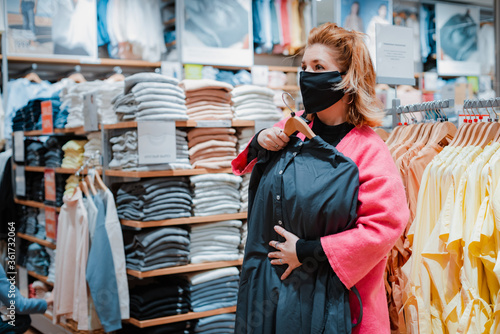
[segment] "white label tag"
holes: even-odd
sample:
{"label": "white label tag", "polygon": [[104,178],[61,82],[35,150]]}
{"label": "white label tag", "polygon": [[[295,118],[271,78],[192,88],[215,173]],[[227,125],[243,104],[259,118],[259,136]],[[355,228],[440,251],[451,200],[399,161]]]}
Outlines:
{"label": "white label tag", "polygon": [[96,97],[94,93],[88,93],[83,96],[84,102],[84,130],[88,132],[89,131],[98,131],[98,123],[97,104]]}
{"label": "white label tag", "polygon": [[256,120],[254,125],[255,133],[259,132],[260,130],[273,127],[276,122],[274,121],[270,121]]}
{"label": "white label tag", "polygon": [[269,66],[255,65],[251,67],[252,83],[255,85],[264,86],[268,86],[269,78]]}
{"label": "white label tag", "polygon": [[232,124],[231,120],[198,120],[200,121],[196,121],[196,127],[200,128],[215,127],[230,127],[233,125]]}
{"label": "white label tag", "polygon": [[142,122],[138,122],[138,144],[139,164],[156,164],[171,163],[176,161],[176,147],[175,122],[153,121],[146,121]]}
{"label": "white label tag", "polygon": [[26,190],[25,171],[25,167],[23,166],[16,166],[15,173],[16,194],[16,196],[22,196],[22,197],[26,196]]}
{"label": "white label tag", "polygon": [[18,162],[24,162],[24,150],[25,152],[24,143],[24,135],[23,131],[18,131],[14,132],[14,160]]}

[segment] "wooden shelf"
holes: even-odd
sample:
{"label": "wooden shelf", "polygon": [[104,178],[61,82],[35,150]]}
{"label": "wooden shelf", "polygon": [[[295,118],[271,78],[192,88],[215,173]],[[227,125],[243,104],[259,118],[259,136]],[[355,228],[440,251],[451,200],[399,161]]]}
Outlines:
{"label": "wooden shelf", "polygon": [[[63,134],[67,134],[84,135],[89,133],[85,131],[83,126],[79,127],[71,128],[58,129],[54,129],[54,133],[52,134],[46,134],[42,133],[42,130],[25,131],[23,136],[40,136],[44,135]],[[99,127],[100,129],[100,124]]]}
{"label": "wooden shelf", "polygon": [[127,274],[134,277],[140,278],[144,278],[177,274],[180,274],[193,272],[223,268],[229,267],[238,266],[242,265],[243,260],[239,260],[229,261],[223,261],[211,262],[196,264],[191,264],[180,266],[171,267],[143,272],[129,269],[127,269]]}
{"label": "wooden shelf", "polygon": [[147,171],[135,171],[117,170],[107,169],[105,172],[107,176],[126,177],[154,177],[177,176],[188,176],[208,174],[219,173],[231,173],[233,172],[231,168],[214,169],[196,168],[191,169],[183,169],[169,170]]}
{"label": "wooden shelf", "polygon": [[273,71],[290,72],[298,72],[299,67],[287,66],[269,66],[269,71]]}
{"label": "wooden shelf", "polygon": [[[56,174],[76,174],[77,170],[79,169],[68,168],[56,167],[58,168],[53,167],[39,166],[25,166],[25,171],[30,172],[44,172],[46,168],[47,169],[54,169]],[[83,174],[87,174],[89,170],[85,169],[81,172]],[[102,170],[100,169],[96,169],[96,173],[102,174]]]}
{"label": "wooden shelf", "polygon": [[[137,128],[137,121],[130,121],[128,122],[121,122],[113,124],[106,124],[102,127],[106,130],[116,129]],[[255,124],[255,122],[250,120],[232,120],[232,127],[253,127]],[[197,121],[193,120],[188,120],[186,121],[176,121],[176,127],[186,127],[190,128],[193,127],[197,127]]]}
{"label": "wooden shelf", "polygon": [[161,62],[151,62],[140,60],[126,60],[122,59],[100,58],[95,59],[82,57],[73,59],[57,58],[28,57],[21,56],[7,56],[8,62],[19,63],[34,63],[43,64],[66,65],[73,65],[96,66],[112,66],[135,67],[145,67],[156,68],[161,67]]}
{"label": "wooden shelf", "polygon": [[164,220],[156,221],[150,221],[146,222],[138,221],[127,220],[121,219],[121,225],[138,228],[161,227],[191,224],[198,224],[215,222],[229,220],[243,219],[247,219],[247,212],[240,212],[242,213],[214,215],[202,217],[198,217],[180,218]]}
{"label": "wooden shelf", "polygon": [[165,26],[174,24],[176,23],[176,19],[175,17],[169,20],[164,22],[164,24]]}
{"label": "wooden shelf", "polygon": [[37,238],[33,236],[28,235],[23,233],[18,232],[17,234],[17,238],[18,237],[25,240],[36,243],[49,248],[52,249],[56,249],[56,245],[49,241]]}
{"label": "wooden shelf", "polygon": [[285,85],[287,86],[272,87],[268,87],[271,89],[289,91],[300,91],[300,87],[295,85]]}
{"label": "wooden shelf", "polygon": [[[16,198],[14,198],[15,203],[21,205],[37,208],[41,209],[45,209],[46,204],[38,202],[30,200],[23,200]],[[56,212],[60,212],[61,208],[60,207],[56,207]]]}
{"label": "wooden shelf", "polygon": [[140,328],[144,328],[154,326],[179,322],[190,320],[198,319],[221,314],[233,313],[236,312],[236,305],[231,307],[223,308],[201,312],[193,312],[160,318],[146,320],[142,320],[142,321],[132,318],[124,321],[136,326]]}
{"label": "wooden shelf", "polygon": [[[38,274],[37,273],[32,271],[28,271],[28,275],[32,277],[37,279],[37,280],[41,281],[46,284],[53,287],[54,285],[53,283],[48,281],[48,277],[47,276],[43,276]],[[22,266],[17,265],[18,268]]]}
{"label": "wooden shelf", "polygon": [[176,45],[176,41],[172,41],[174,42],[167,43],[164,45],[168,48]]}

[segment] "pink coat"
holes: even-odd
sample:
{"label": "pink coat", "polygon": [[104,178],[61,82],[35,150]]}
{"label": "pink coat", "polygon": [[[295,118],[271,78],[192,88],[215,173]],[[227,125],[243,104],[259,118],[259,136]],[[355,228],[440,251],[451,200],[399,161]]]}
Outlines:
{"label": "pink coat", "polygon": [[[372,129],[367,126],[353,128],[337,146],[338,150],[357,164],[359,171],[358,217],[355,228],[337,234],[321,237],[321,243],[332,268],[343,283],[349,289],[355,285],[359,291],[363,305],[363,321],[353,329],[353,333],[390,333],[389,317],[384,282],[384,274],[388,253],[404,230],[409,218],[409,213],[402,181],[386,145]],[[232,163],[234,175],[242,175],[251,171],[257,160],[247,161],[248,149],[244,149]],[[353,322],[359,317],[359,303],[355,295],[351,293],[351,311]],[[283,129],[286,119],[274,125]],[[305,136],[299,133],[299,137],[304,140]]]}

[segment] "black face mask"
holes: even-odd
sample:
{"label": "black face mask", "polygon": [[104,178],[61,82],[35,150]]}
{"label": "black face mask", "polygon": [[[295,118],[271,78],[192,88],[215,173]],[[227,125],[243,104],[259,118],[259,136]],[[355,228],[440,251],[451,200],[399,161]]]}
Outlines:
{"label": "black face mask", "polygon": [[342,79],[341,75],[345,75],[345,72],[341,73],[337,71],[321,72],[318,73],[302,71],[300,74],[300,88],[305,108],[305,114],[310,114],[319,112],[326,109],[339,101],[344,95],[344,90],[336,90]]}

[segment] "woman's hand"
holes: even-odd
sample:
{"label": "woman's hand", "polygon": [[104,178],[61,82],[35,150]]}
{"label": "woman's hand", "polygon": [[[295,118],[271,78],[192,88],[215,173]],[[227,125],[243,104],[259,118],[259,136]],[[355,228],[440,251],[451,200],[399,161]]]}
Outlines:
{"label": "woman's hand", "polygon": [[279,226],[275,226],[274,228],[277,233],[285,238],[286,242],[270,241],[269,245],[280,251],[276,252],[272,252],[268,254],[268,257],[273,259],[270,264],[277,265],[283,265],[287,264],[289,266],[281,277],[281,281],[285,279],[290,275],[293,270],[302,265],[299,261],[296,252],[296,244],[299,239],[297,236],[292,233],[287,231],[283,228]]}
{"label": "woman's hand", "polygon": [[289,141],[289,137],[283,132],[283,130],[278,127],[273,127],[264,130],[259,133],[257,140],[260,146],[270,151],[278,151],[282,149],[286,146]]}

